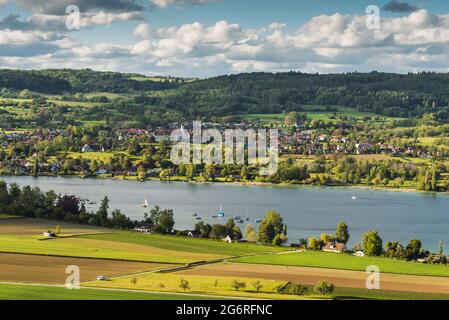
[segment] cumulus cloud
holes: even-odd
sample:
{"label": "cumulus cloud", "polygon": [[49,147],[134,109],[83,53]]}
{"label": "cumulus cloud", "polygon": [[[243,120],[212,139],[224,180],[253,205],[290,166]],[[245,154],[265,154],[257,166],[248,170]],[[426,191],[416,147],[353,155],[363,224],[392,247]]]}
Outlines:
{"label": "cumulus cloud", "polygon": [[152,4],[157,7],[162,8],[169,7],[167,6],[181,4],[202,5],[207,4],[212,2],[216,2],[220,0],[152,0]]}
{"label": "cumulus cloud", "polygon": [[[64,15],[34,14],[22,20],[21,16],[16,14],[10,14],[0,21],[0,29],[21,30],[33,30],[62,32],[66,32],[70,31],[66,27],[66,16]],[[142,13],[138,11],[116,13],[110,12],[106,12],[102,11],[87,12],[80,15],[80,27],[88,27],[98,25],[108,25],[121,22],[144,20]]]}
{"label": "cumulus cloud", "polygon": [[[211,24],[196,22],[170,27],[157,27],[144,22],[139,23],[132,32],[135,38],[133,43],[125,45],[110,43],[84,44],[58,32],[48,32],[19,28],[21,20],[14,16],[9,16],[0,22],[0,30],[6,25],[12,26],[16,23],[16,28],[2,30],[0,34],[0,56],[10,47],[13,53],[0,58],[0,66],[16,63],[15,67],[33,65],[37,67],[59,66],[72,67],[90,67],[96,69],[104,69],[185,76],[210,76],[227,73],[258,71],[281,71],[298,70],[309,72],[375,71],[404,72],[421,70],[448,71],[447,62],[449,58],[449,14],[434,15],[425,10],[418,10],[402,17],[382,18],[380,30],[367,30],[365,23],[367,17],[338,14],[314,16],[295,31],[289,31],[284,24],[277,22],[255,29],[245,28],[236,23],[221,21]],[[113,17],[98,11],[87,14],[82,23],[87,25],[111,23],[115,21],[138,18],[129,16],[132,12],[115,12]],[[35,15],[27,22],[38,26],[40,20],[51,19],[48,15]],[[14,59],[15,54],[19,55],[21,45],[26,47],[29,54],[20,60]]]}
{"label": "cumulus cloud", "polygon": [[407,13],[412,12],[418,10],[418,6],[412,5],[406,2],[401,2],[397,0],[391,0],[391,1],[382,7],[386,11],[397,13]]}
{"label": "cumulus cloud", "polygon": [[45,0],[15,0],[18,6],[32,13],[55,15],[65,15],[66,8],[71,5],[75,5],[79,7],[81,12],[104,10],[110,12],[130,12],[143,10],[145,8],[136,0],[55,0],[51,1]]}

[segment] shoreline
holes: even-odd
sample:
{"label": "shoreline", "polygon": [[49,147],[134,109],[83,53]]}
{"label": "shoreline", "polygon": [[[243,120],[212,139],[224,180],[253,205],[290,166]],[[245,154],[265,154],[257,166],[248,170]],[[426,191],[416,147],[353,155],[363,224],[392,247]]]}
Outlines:
{"label": "shoreline", "polygon": [[337,185],[324,185],[302,184],[294,184],[285,182],[277,183],[250,181],[185,181],[177,179],[173,180],[162,180],[158,178],[147,178],[144,180],[139,179],[135,176],[113,176],[115,177],[101,175],[93,176],[65,175],[55,175],[51,174],[45,175],[20,175],[0,174],[0,180],[4,177],[9,177],[54,178],[96,179],[113,180],[132,181],[145,183],[146,182],[163,182],[201,184],[218,184],[240,186],[274,187],[297,188],[333,188],[362,189],[376,191],[398,192],[405,193],[411,193],[435,195],[449,195],[449,192],[422,191],[411,188],[394,188],[374,186],[370,186],[361,184]]}

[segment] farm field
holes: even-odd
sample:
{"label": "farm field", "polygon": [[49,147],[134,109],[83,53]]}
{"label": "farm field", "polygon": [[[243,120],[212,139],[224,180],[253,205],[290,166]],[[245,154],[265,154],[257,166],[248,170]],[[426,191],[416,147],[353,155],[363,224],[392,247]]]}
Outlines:
{"label": "farm field", "polygon": [[[141,275],[124,277],[113,279],[109,281],[96,281],[83,284],[83,286],[122,289],[131,289],[182,293],[203,294],[234,297],[268,299],[310,299],[323,298],[312,295],[303,297],[299,296],[276,294],[276,286],[286,282],[272,280],[258,279],[251,277],[242,277],[236,276],[231,278],[227,277],[213,276],[198,276],[170,273],[150,273]],[[246,287],[236,291],[232,286],[234,280],[245,283]],[[186,280],[189,284],[189,289],[183,290],[180,286],[181,280]],[[263,285],[259,292],[251,284],[258,280]],[[135,278],[135,284],[132,282]]]}
{"label": "farm field", "polygon": [[267,252],[277,252],[290,250],[290,248],[283,248],[242,243],[237,243],[229,244],[222,241],[206,239],[181,237],[165,235],[149,234],[142,234],[134,232],[119,232],[121,233],[99,234],[82,236],[82,238],[110,241],[150,246],[156,248],[176,251],[218,255],[221,257],[228,257]]}
{"label": "farm field", "polygon": [[91,233],[112,232],[108,229],[84,225],[67,223],[62,221],[56,221],[31,218],[19,218],[17,219],[2,219],[0,223],[0,235],[35,236],[41,236],[44,231],[51,230],[55,230],[56,226],[59,226],[61,231],[61,235],[86,234]]}
{"label": "farm field", "polygon": [[[366,273],[363,271],[356,271],[316,268],[305,267],[283,266],[252,264],[221,263],[217,264],[200,266],[181,272],[181,274],[188,275],[194,275],[228,277],[246,277],[275,280],[280,281],[288,281],[312,286],[322,280],[332,283],[339,288],[357,288],[362,289],[366,288]],[[421,276],[397,275],[381,273],[381,289],[391,291],[398,291],[449,294],[449,278]]]}
{"label": "farm field", "polygon": [[20,254],[10,254],[0,253],[0,282],[20,282],[54,284],[64,284],[67,277],[65,271],[67,266],[72,265],[77,265],[80,269],[80,277],[82,282],[95,280],[98,275],[103,275],[107,277],[111,277],[162,269],[172,266],[168,264],[156,264],[137,262],[114,261],[110,260],[55,257]]}
{"label": "farm field", "polygon": [[235,259],[236,262],[274,265],[295,266],[311,267],[337,269],[360,271],[365,271],[366,267],[372,265],[378,266],[383,273],[402,274],[428,276],[446,277],[449,276],[449,266],[441,265],[430,265],[384,258],[370,257],[357,257],[344,254],[339,254],[320,252],[307,251],[302,253],[282,254],[271,254],[247,257]]}
{"label": "farm field", "polygon": [[83,288],[76,290],[69,290],[65,287],[11,284],[0,284],[0,300],[209,300],[207,299],[218,300],[218,298],[199,296],[176,294],[149,292],[128,291],[114,290],[107,290],[88,288]]}
{"label": "farm field", "polygon": [[[341,106],[331,106],[337,108],[337,111],[330,111],[326,110],[326,106],[314,105],[309,105],[305,106],[302,106],[303,110],[299,113],[306,113],[308,121],[314,119],[324,121],[333,122],[337,121],[336,120],[333,115],[349,117],[353,118],[358,121],[362,121],[366,118],[379,118],[375,120],[370,119],[369,122],[377,123],[390,122],[394,120],[398,120],[402,118],[387,117],[383,116],[379,116],[373,113],[365,112],[361,112],[355,109]],[[283,122],[285,118],[286,114],[282,113],[276,114],[251,114],[243,115],[240,117],[244,120],[249,121],[259,120],[263,122]]]}
{"label": "farm field", "polygon": [[201,261],[219,259],[226,256],[220,255],[204,254],[161,249],[143,245],[91,239],[72,237],[41,240],[37,237],[30,237],[7,235],[0,235],[0,252],[9,253],[20,253],[70,257],[108,259],[130,261],[150,262],[159,263],[172,263],[183,264]]}
{"label": "farm field", "polygon": [[[209,261],[240,256],[250,254],[258,254],[266,252],[276,252],[289,249],[246,244],[229,244],[219,241],[187,238],[171,236],[152,235],[83,226],[48,220],[30,219],[2,219],[0,223],[0,252],[7,253],[16,253],[83,258],[90,258],[159,263],[182,264],[204,261]],[[61,231],[60,237],[53,239],[43,239],[42,232],[55,229],[58,224]]]}

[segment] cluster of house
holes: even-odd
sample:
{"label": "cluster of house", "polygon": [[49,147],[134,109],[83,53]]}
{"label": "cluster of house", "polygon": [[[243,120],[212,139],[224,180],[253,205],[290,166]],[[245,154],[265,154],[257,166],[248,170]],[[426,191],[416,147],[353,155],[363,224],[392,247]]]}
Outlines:
{"label": "cluster of house", "polygon": [[[319,130],[308,130],[300,124],[295,132],[287,129],[280,130],[279,143],[279,150],[281,154],[306,154],[310,155],[323,154],[346,154],[350,155],[367,154],[383,154],[395,156],[401,156],[425,158],[430,158],[438,155],[419,145],[397,146],[393,144],[361,142],[353,138],[338,135],[320,133]],[[131,128],[118,130],[110,134],[102,143],[87,143],[81,146],[79,151],[86,153],[93,152],[108,152],[114,147],[118,147],[138,138],[142,137],[151,142],[169,141],[173,130],[181,128],[187,133],[191,134],[193,129],[191,123],[171,123],[164,126],[148,129]],[[0,147],[5,148],[14,143],[21,142],[26,145],[31,145],[44,140],[50,141],[59,136],[66,137],[70,136],[70,132],[66,130],[30,130],[18,131],[3,129],[0,133]],[[6,170],[20,174],[29,173],[34,166],[34,162],[17,157],[4,163],[0,162],[0,166]],[[251,128],[251,123],[206,123],[201,124],[203,130],[213,128],[223,132],[228,129],[237,129],[246,130]],[[38,163],[39,171],[58,173],[61,169],[63,164],[60,160],[49,163]],[[96,174],[108,174],[112,172],[112,167],[103,164],[98,167]],[[161,169],[154,169],[147,173],[150,176],[158,176]],[[127,175],[137,175],[137,168],[134,166],[128,170]],[[79,166],[72,171],[83,172],[83,168]]]}
{"label": "cluster of house", "polygon": [[302,154],[307,153],[308,155],[325,154],[346,154],[350,155],[373,154],[382,154],[394,156],[401,156],[423,158],[431,158],[433,155],[425,147],[418,145],[399,146],[392,144],[380,143],[373,143],[361,142],[357,140],[342,136],[336,136],[324,134],[319,134],[312,130],[304,130],[293,133],[282,132],[279,141],[280,144],[279,149],[282,154]]}

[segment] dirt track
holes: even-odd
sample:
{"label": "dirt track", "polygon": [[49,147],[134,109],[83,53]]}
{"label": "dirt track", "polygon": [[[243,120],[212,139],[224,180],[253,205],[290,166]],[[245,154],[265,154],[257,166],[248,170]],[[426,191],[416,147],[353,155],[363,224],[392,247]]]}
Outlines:
{"label": "dirt track", "polygon": [[[360,288],[366,288],[365,284],[367,275],[365,272],[317,268],[266,265],[231,263],[224,263],[201,266],[179,273],[188,275],[221,276],[255,278],[296,282],[308,285],[315,285],[318,281],[325,280],[339,287]],[[385,274],[381,274],[380,281],[380,289],[387,290],[449,294],[449,278],[439,277],[417,276]]]}
{"label": "dirt track", "polygon": [[96,276],[103,275],[109,277],[154,270],[170,266],[165,264],[144,263],[95,259],[88,259],[40,256],[35,255],[15,254],[6,254],[0,253],[0,281],[17,282],[47,283],[50,284],[64,284],[68,275],[65,272],[67,265],[77,265],[80,269],[80,275],[81,281],[86,281],[95,280]]}

